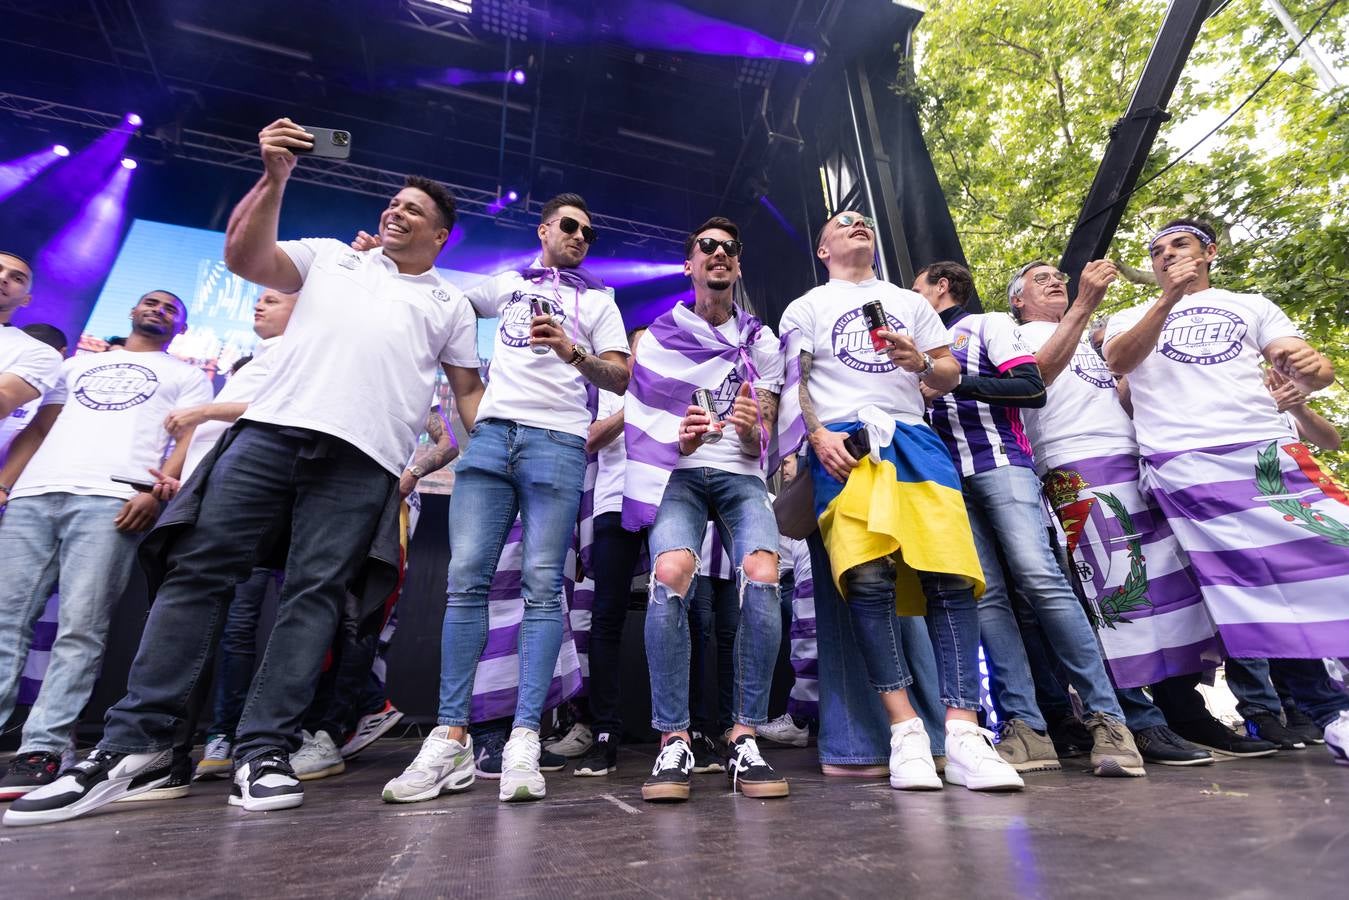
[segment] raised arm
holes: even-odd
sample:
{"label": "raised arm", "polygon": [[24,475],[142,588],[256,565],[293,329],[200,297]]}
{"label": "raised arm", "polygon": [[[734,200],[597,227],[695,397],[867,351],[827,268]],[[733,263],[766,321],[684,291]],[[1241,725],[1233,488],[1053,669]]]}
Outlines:
{"label": "raised arm", "polygon": [[300,273],[288,256],[277,246],[279,213],[285,186],[297,162],[292,148],[311,149],[313,138],[288,119],[282,117],[258,133],[265,174],[234,209],[227,224],[224,255],[227,267],[234,273],[246,279],[281,291],[292,292],[299,290],[302,284]]}
{"label": "raised arm", "polygon": [[1066,369],[1078,347],[1082,334],[1106,293],[1109,285],[1117,279],[1117,270],[1114,264],[1105,260],[1096,260],[1088,263],[1083,272],[1081,287],[1077,298],[1064,314],[1052,335],[1035,354],[1036,362],[1044,385],[1048,386]]}

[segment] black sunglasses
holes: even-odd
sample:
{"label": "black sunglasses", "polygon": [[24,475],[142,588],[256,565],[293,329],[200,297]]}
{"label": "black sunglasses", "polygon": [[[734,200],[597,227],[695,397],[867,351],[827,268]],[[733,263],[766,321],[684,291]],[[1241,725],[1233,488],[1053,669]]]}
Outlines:
{"label": "black sunglasses", "polygon": [[701,237],[696,240],[697,247],[706,255],[711,255],[715,253],[717,248],[721,247],[729,257],[737,257],[741,252],[743,245],[741,241],[734,239],[723,240],[707,237]]}
{"label": "black sunglasses", "polygon": [[577,220],[568,216],[563,216],[543,224],[548,225],[557,222],[560,229],[566,234],[574,234],[579,228],[584,241],[588,244],[594,244],[598,236],[596,230],[588,225],[583,225]]}

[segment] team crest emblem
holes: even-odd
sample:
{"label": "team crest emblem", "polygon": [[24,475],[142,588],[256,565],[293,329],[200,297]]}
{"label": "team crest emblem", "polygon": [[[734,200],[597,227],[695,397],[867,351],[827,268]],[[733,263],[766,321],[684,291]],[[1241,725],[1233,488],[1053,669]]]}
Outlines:
{"label": "team crest emblem", "polygon": [[360,266],[360,258],[356,253],[352,252],[344,255],[338,262],[339,266],[350,270],[354,270]]}
{"label": "team crest emblem", "polygon": [[964,350],[968,346],[969,340],[969,334],[962,334],[955,338],[950,348],[954,351]]}
{"label": "team crest emblem", "polygon": [[431,290],[431,296],[435,299],[441,302],[447,302],[449,299],[449,294],[443,288],[435,288]]}

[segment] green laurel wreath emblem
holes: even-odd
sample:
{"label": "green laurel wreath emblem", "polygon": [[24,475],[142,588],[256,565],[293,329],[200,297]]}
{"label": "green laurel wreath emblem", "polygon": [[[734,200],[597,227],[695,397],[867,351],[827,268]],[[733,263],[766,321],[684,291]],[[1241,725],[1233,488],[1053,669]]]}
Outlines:
{"label": "green laurel wreath emblem", "polygon": [[1337,546],[1349,547],[1349,526],[1313,508],[1308,504],[1288,497],[1289,492],[1277,456],[1278,448],[1276,440],[1258,454],[1256,468],[1256,486],[1263,500],[1272,508],[1283,515],[1284,520],[1327,540]]}
{"label": "green laurel wreath emblem", "polygon": [[1123,503],[1115,495],[1105,492],[1093,492],[1095,496],[1107,505],[1120,524],[1128,540],[1129,571],[1123,583],[1112,592],[1097,599],[1098,614],[1094,623],[1097,627],[1116,628],[1119,623],[1128,623],[1125,614],[1151,608],[1153,604],[1147,595],[1148,580],[1141,539]]}

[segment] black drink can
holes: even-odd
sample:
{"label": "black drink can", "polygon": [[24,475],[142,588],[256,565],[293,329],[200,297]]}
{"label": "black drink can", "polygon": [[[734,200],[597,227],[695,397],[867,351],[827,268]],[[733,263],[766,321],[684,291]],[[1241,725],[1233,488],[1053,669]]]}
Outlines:
{"label": "black drink can", "polygon": [[863,305],[862,310],[872,342],[874,351],[882,354],[889,346],[888,341],[878,335],[881,330],[888,330],[886,317],[882,303],[878,301],[869,301]]}

